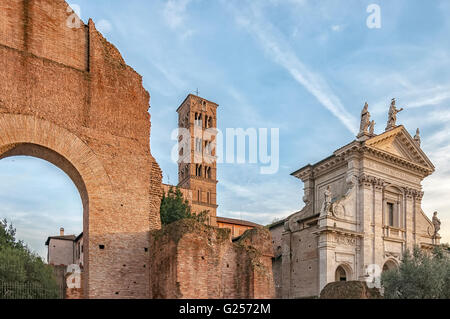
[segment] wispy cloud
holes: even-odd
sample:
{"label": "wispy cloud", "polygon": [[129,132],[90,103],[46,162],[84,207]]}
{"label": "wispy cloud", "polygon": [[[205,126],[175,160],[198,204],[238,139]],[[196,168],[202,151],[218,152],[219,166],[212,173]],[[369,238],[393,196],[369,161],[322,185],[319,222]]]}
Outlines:
{"label": "wispy cloud", "polygon": [[[232,2],[228,2],[228,7],[235,17],[238,24],[244,28],[255,37],[271,59],[289,72],[292,77],[310,93],[327,109],[353,134],[357,134],[356,118],[347,111],[338,97],[332,90],[326,81],[319,73],[313,71],[300,60],[292,48],[285,39],[283,35],[271,24],[270,20],[266,19],[258,3],[240,1],[238,6],[234,6]],[[247,4],[246,8],[243,8],[243,3]]]}
{"label": "wispy cloud", "polygon": [[182,31],[181,34],[182,38],[184,39],[192,35],[195,32],[191,29],[186,27],[187,15],[187,11],[188,7],[192,0],[168,0],[165,6],[163,13],[166,23],[172,30]]}

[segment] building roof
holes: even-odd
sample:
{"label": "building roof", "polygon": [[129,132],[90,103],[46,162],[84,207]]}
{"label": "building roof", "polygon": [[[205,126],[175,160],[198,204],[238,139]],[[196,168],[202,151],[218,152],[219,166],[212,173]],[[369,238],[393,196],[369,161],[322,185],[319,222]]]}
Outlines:
{"label": "building roof", "polygon": [[246,226],[251,227],[259,227],[263,226],[249,221],[235,219],[223,217],[217,217],[217,219],[216,219],[218,223],[226,223],[230,224]]}
{"label": "building roof", "polygon": [[281,225],[284,225],[285,221],[286,223],[287,218],[283,218],[283,219],[277,221],[272,223],[273,224],[268,225],[268,228],[271,229]]}
{"label": "building roof", "polygon": [[74,241],[77,242],[83,237],[83,232],[81,232],[76,238]]}
{"label": "building roof", "polygon": [[[309,164],[291,173],[292,176],[300,178],[301,174],[315,168],[323,163],[343,154],[344,152],[356,147],[362,150],[372,150],[382,154],[390,156],[405,163],[414,165],[420,169],[424,169],[428,175],[432,173],[435,168],[433,164],[430,160],[403,125],[399,125],[378,135],[374,135],[366,140],[354,140],[344,146],[333,152],[333,154],[322,160],[314,164]],[[394,144],[396,137],[400,141],[398,146]],[[402,149],[404,149],[411,154],[409,155],[403,154]]]}
{"label": "building roof", "polygon": [[194,94],[188,94],[187,96],[180,105],[177,109],[176,112],[178,112],[181,107],[185,103],[188,98],[193,97],[201,99],[207,102],[216,106],[216,107],[220,106],[216,103],[201,97]]}
{"label": "building roof", "polygon": [[74,241],[78,238],[74,235],[65,235],[63,236],[52,236],[48,237],[45,243],[46,246],[48,246],[51,239],[63,240]]}

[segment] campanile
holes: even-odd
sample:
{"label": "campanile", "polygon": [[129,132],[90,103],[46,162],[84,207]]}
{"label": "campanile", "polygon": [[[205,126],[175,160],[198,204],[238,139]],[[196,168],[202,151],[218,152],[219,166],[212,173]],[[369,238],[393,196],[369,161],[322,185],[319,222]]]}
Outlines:
{"label": "campanile", "polygon": [[217,226],[216,217],[217,206],[216,191],[217,179],[216,170],[217,172],[215,145],[216,141],[215,138],[217,130],[217,118],[216,113],[218,104],[207,100],[193,94],[189,94],[177,110],[179,118],[178,124],[179,132],[178,187],[192,190],[192,203],[191,208],[194,213],[199,213],[203,211],[209,211],[209,225]]}

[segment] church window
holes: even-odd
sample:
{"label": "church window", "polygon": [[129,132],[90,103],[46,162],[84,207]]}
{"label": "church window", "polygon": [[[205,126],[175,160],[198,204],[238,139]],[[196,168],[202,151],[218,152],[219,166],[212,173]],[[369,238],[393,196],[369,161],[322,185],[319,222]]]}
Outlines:
{"label": "church window", "polygon": [[387,203],[388,213],[388,225],[392,227],[394,226],[394,204],[392,203]]}
{"label": "church window", "polygon": [[210,204],[210,192],[207,192],[207,203]]}

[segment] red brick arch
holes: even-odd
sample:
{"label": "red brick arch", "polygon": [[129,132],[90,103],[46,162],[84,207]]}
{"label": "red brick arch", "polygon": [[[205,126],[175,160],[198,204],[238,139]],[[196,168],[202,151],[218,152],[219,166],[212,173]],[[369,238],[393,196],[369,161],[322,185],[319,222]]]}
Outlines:
{"label": "red brick arch", "polygon": [[[100,200],[103,198],[114,198],[110,180],[102,164],[92,150],[77,136],[65,129],[51,122],[27,115],[7,114],[0,114],[0,159],[13,156],[30,156],[46,160],[63,170],[72,180],[79,191],[83,206],[83,231],[86,243],[90,234],[102,227],[91,221],[90,216],[90,206],[97,213],[110,211],[113,203]],[[89,272],[89,258],[85,257],[86,278]],[[86,245],[85,256],[89,255],[89,245]]]}
{"label": "red brick arch", "polygon": [[161,193],[161,170],[150,152],[150,135],[149,94],[142,85],[142,77],[125,63],[119,51],[98,32],[93,21],[74,27],[66,22],[74,17],[65,0],[16,0],[0,0],[0,156],[28,155],[42,158],[58,166],[68,174],[80,191],[84,208],[84,262],[87,267],[83,276],[85,284],[85,298],[144,298],[149,296],[149,232],[161,226],[159,212]]}
{"label": "red brick arch", "polygon": [[45,120],[39,119],[35,117],[26,115],[6,114],[0,114],[0,158],[19,155],[26,155],[40,158],[48,161],[62,169],[73,181],[80,192],[83,202],[89,200],[89,194],[95,198],[94,194],[98,192],[111,194],[112,190],[109,178],[104,168],[92,150],[78,137],[64,128]]}

